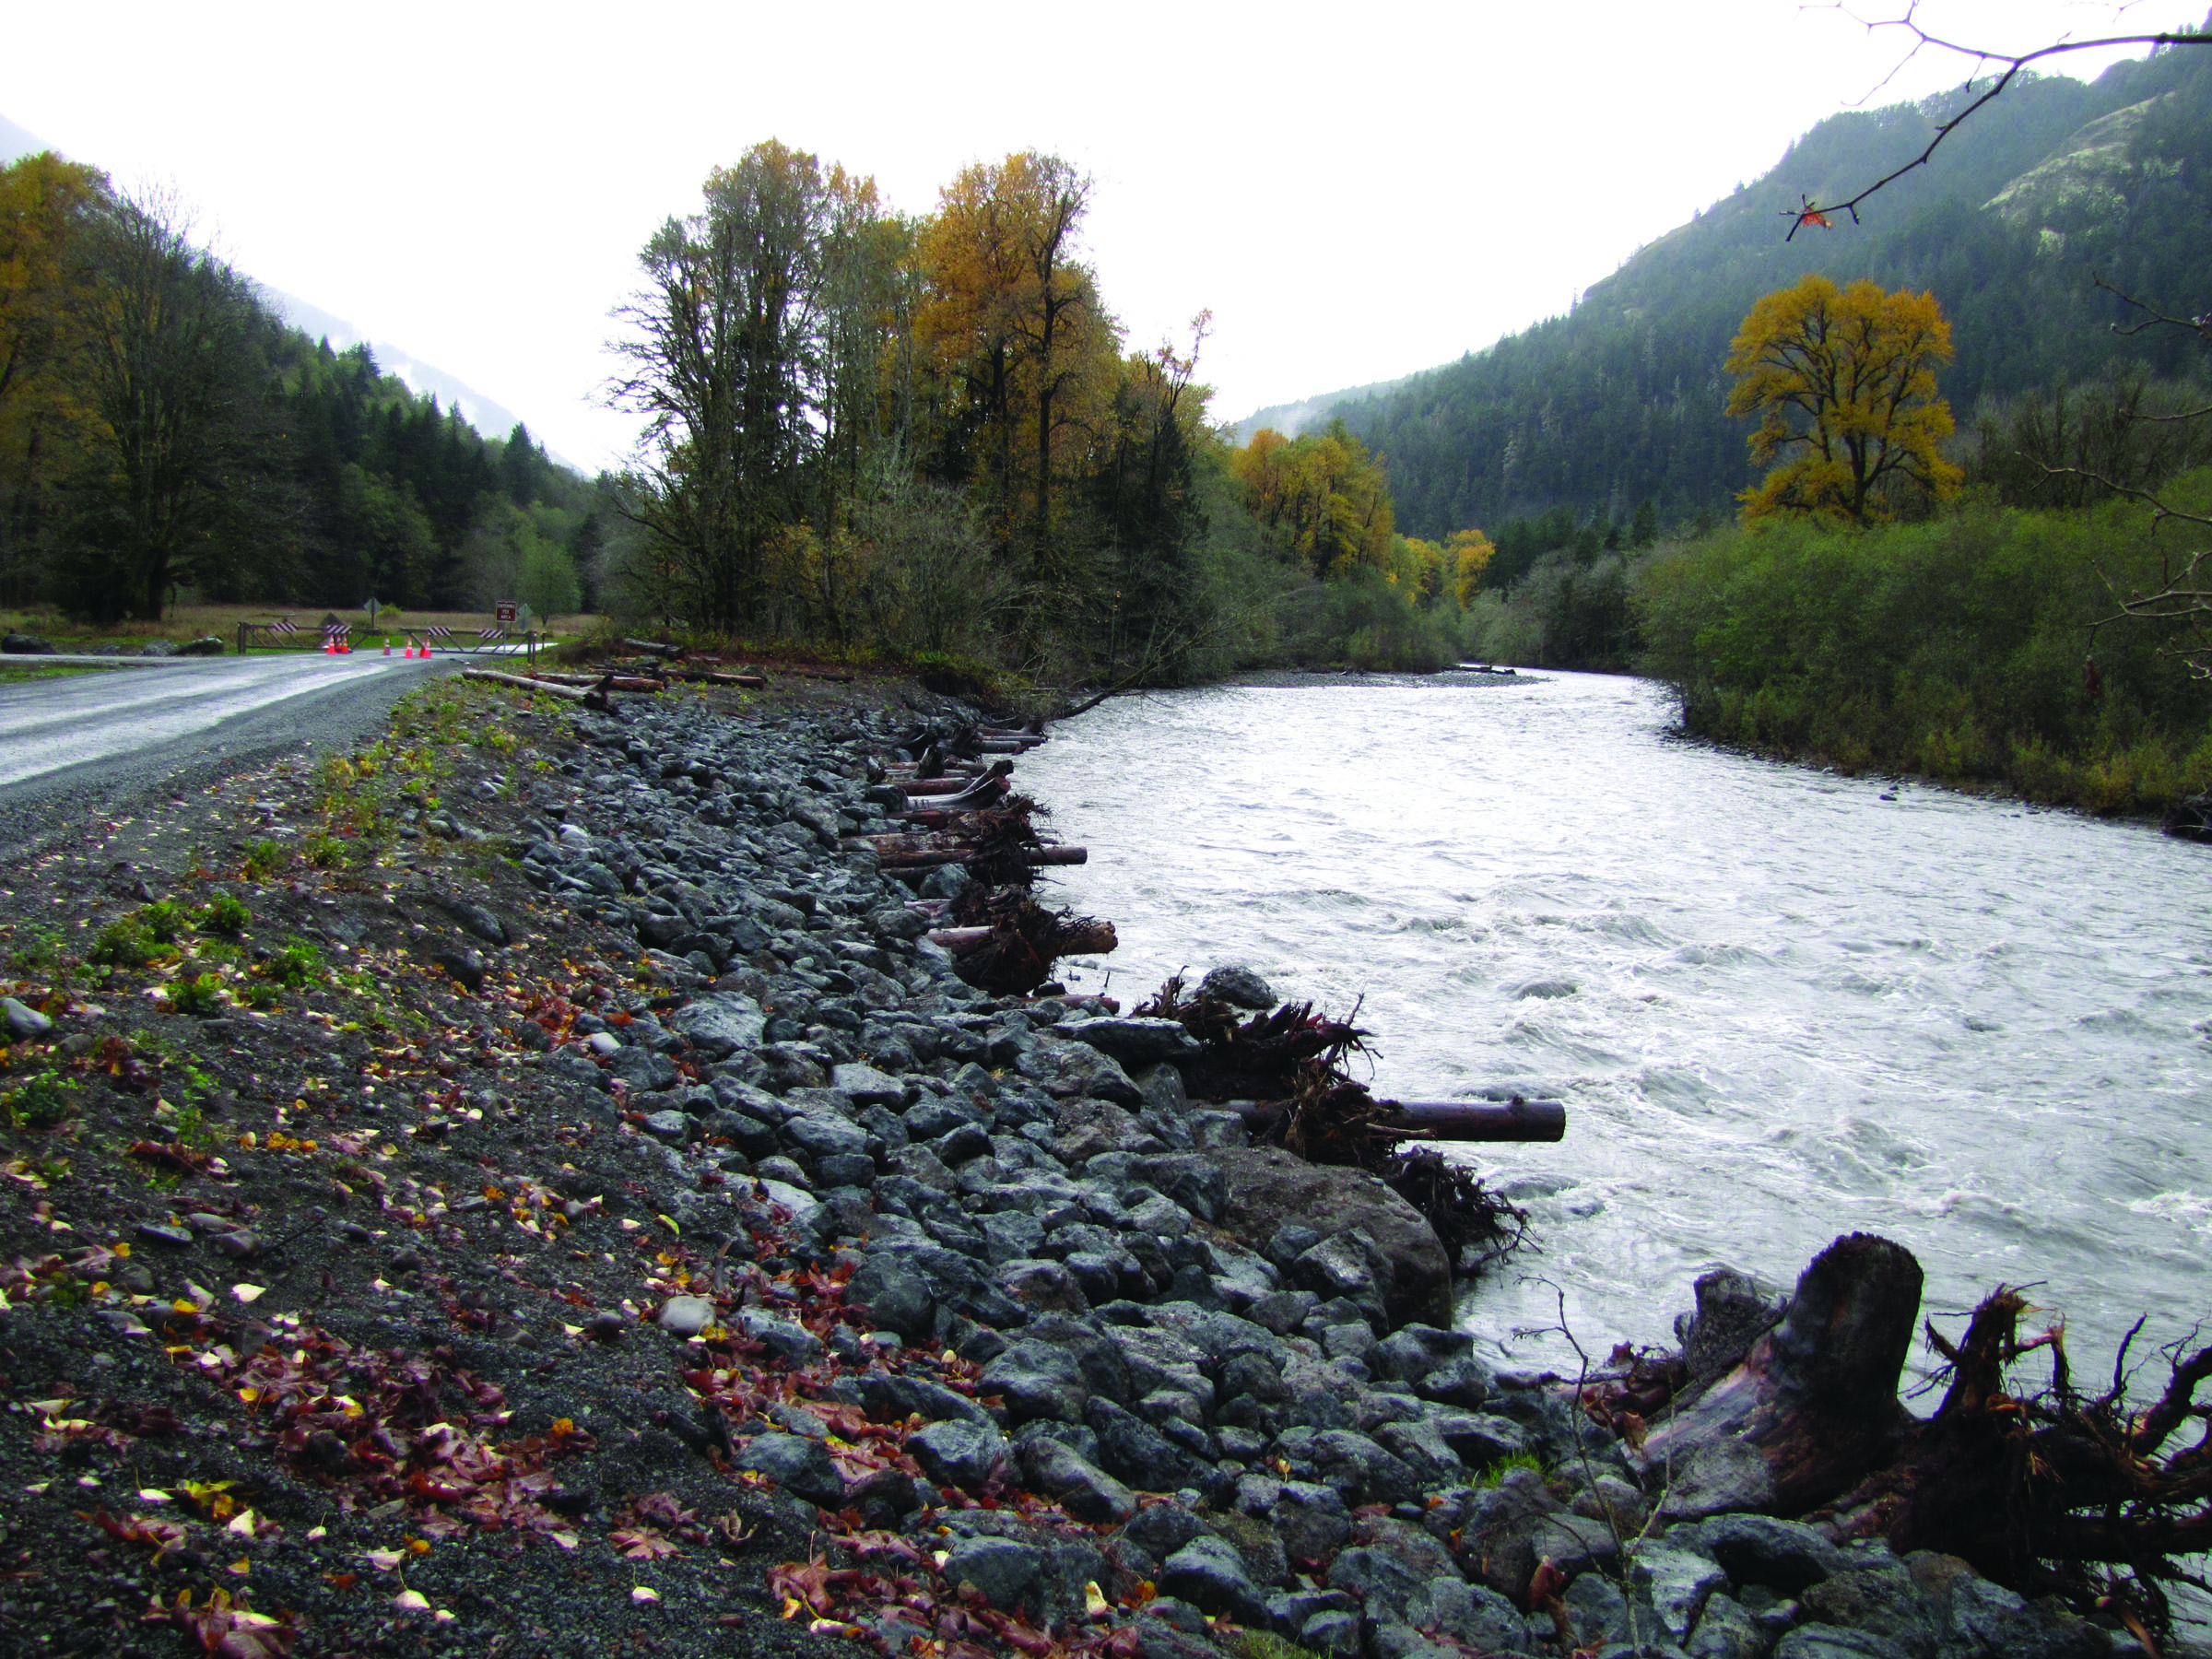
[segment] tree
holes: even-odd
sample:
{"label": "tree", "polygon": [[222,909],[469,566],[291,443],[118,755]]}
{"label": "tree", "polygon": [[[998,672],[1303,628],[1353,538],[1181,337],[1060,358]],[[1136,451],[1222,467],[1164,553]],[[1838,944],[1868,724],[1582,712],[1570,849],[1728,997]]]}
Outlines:
{"label": "tree", "polygon": [[82,413],[70,391],[74,335],[69,325],[68,286],[76,267],[75,250],[85,222],[105,195],[105,181],[97,172],[47,152],[23,159],[0,171],[0,590],[13,603],[30,599],[36,575],[29,558],[47,512],[57,455],[66,449]]}
{"label": "tree", "polygon": [[646,415],[650,461],[634,480],[629,511],[650,535],[662,542],[689,591],[688,607],[700,621],[733,629],[750,615],[759,600],[766,550],[799,506],[805,463],[818,441],[824,241],[831,205],[817,159],[771,140],[756,147],[735,166],[709,175],[702,214],[666,221],[640,255],[648,286],[618,313],[636,333],[614,347],[630,365],[612,388],[615,402]]}
{"label": "tree", "polygon": [[71,286],[72,325],[79,342],[78,388],[92,418],[85,424],[88,453],[69,483],[71,503],[58,568],[65,598],[90,616],[159,618],[172,583],[232,577],[235,559],[275,544],[256,516],[279,481],[258,459],[273,435],[266,341],[277,328],[247,280],[191,241],[164,204],[116,199],[94,215],[79,242],[82,274]]}
{"label": "tree", "polygon": [[1244,488],[1245,503],[1280,554],[1302,565],[1320,580],[1387,566],[1394,530],[1394,510],[1382,469],[1339,417],[1321,434],[1305,433],[1293,441],[1265,428],[1231,457],[1231,471]]}
{"label": "tree", "polygon": [[929,288],[916,327],[940,379],[952,391],[937,468],[947,477],[964,477],[984,456],[999,544],[1009,552],[1020,538],[1025,517],[1031,568],[1042,575],[1053,547],[1055,485],[1071,436],[1094,418],[1104,423],[1120,374],[1118,329],[1100,300],[1091,271],[1074,257],[1077,235],[1089,199],[1091,182],[1058,158],[1023,151],[999,163],[971,166],[941,193],[938,212],[922,235],[922,253]]}
{"label": "tree", "polygon": [[1891,515],[1900,492],[1914,485],[1936,499],[1955,492],[1961,474],[1939,451],[1954,426],[1948,405],[1937,395],[1933,366],[1951,357],[1949,328],[1932,293],[1889,292],[1865,279],[1842,288],[1816,273],[1758,301],[1735,339],[1725,368],[1740,378],[1726,405],[1729,414],[1761,418],[1749,441],[1755,462],[1800,451],[1742,496],[1746,522],[1779,513],[1813,514],[1863,524]]}

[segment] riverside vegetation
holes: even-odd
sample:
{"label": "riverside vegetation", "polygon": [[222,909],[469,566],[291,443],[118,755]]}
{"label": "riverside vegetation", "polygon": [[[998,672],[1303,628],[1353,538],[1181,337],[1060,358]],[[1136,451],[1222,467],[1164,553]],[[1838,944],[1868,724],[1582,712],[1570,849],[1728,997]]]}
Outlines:
{"label": "riverside vegetation", "polygon": [[[964,982],[899,883],[850,844],[888,805],[880,776],[905,744],[953,743],[972,717],[910,685],[794,680],[766,691],[621,695],[606,713],[508,688],[441,683],[401,706],[387,735],[315,770],[282,766],[53,846],[16,879],[6,1088],[5,1463],[16,1564],[0,1616],[25,1652],[166,1653],[779,1653],[1277,1659],[1290,1650],[1383,1659],[1609,1651],[1789,1659],[2109,1654],[2123,1628],[2160,1626],[2159,1527],[2197,1524],[2154,1488],[2202,1356],[2147,1418],[2117,1401],[2003,1392],[2018,1302],[1998,1298],[1945,1348],[1962,1380],[1924,1430],[1894,1394],[1918,1312],[1918,1268],[1892,1244],[1841,1240],[1784,1298],[1738,1274],[1707,1276],[1677,1355],[1622,1353],[1565,1379],[1486,1360],[1451,1323],[1453,1264],[1422,1218],[1371,1175],[1247,1144],[1241,1116],[1189,1096],[1190,1031],[1086,996],[993,996]],[[1983,1442],[2014,1421],[2073,1470],[2102,1520],[2070,1520],[2068,1493],[2018,1488],[2044,1536],[1912,1507],[1912,1470],[1940,1453],[2010,1492],[2017,1463]],[[2108,1511],[2073,1426],[2137,1420],[2137,1500]],[[1219,972],[1206,988],[1264,1011],[1275,999],[1249,972]]]}

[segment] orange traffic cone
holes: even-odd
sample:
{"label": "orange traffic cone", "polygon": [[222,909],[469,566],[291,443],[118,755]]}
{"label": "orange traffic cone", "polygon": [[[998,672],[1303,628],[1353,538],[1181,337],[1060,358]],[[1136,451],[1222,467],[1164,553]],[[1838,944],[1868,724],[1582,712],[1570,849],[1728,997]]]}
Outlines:
{"label": "orange traffic cone", "polygon": [[326,635],[324,654],[335,654],[335,640],[333,636]]}

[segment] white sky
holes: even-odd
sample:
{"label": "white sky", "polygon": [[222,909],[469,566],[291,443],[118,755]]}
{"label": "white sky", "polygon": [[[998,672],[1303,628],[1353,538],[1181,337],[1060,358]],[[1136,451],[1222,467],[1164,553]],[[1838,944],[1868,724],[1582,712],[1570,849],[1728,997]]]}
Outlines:
{"label": "white sky", "polygon": [[[240,268],[392,341],[515,409],[557,452],[588,465],[619,459],[634,423],[595,405],[612,307],[633,284],[635,252],[658,221],[694,207],[705,171],[769,135],[877,176],[890,203],[919,211],[961,165],[1029,147],[1059,152],[1097,178],[1088,241],[1107,298],[1142,347],[1211,307],[1215,326],[1202,367],[1220,417],[1430,367],[1555,312],[1642,244],[1770,166],[1804,128],[1867,95],[1897,64],[1905,41],[1797,0],[1458,0],[1458,4],[631,4],[130,5],[11,1],[0,36],[0,113],[125,184],[169,183]],[[1978,44],[2012,48],[2201,21],[2206,0],[1922,0],[1923,23]],[[1959,59],[1912,65],[1876,101],[1924,94],[1964,78]],[[1853,0],[1862,16],[1896,16],[1904,0]],[[2088,75],[2109,58],[2058,61]]]}

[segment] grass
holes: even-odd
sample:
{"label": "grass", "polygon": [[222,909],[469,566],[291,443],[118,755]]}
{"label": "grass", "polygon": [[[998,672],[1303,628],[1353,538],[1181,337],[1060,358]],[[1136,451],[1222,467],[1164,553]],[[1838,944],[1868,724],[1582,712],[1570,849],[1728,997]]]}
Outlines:
{"label": "grass", "polygon": [[38,665],[35,658],[0,658],[0,685],[26,683],[88,674],[102,674],[113,671],[102,665],[81,664]]}
{"label": "grass", "polygon": [[[406,632],[440,625],[452,629],[457,638],[471,641],[477,629],[493,624],[488,613],[380,610],[378,627],[371,631],[367,611],[359,607],[310,605],[240,605],[190,604],[172,606],[159,622],[125,621],[98,630],[45,607],[0,611],[0,631],[20,631],[46,639],[65,651],[101,641],[140,646],[157,638],[181,641],[210,635],[222,639],[227,653],[235,651],[241,622],[265,622],[287,617],[300,629],[288,644],[253,645],[253,651],[320,652],[320,623],[325,613],[352,625],[356,652],[375,640],[378,651],[387,631],[398,647]],[[578,615],[541,619],[538,630],[558,641],[605,629],[606,622],[596,616]],[[43,672],[100,672],[97,669],[63,666]],[[0,672],[0,682],[14,676]]]}

